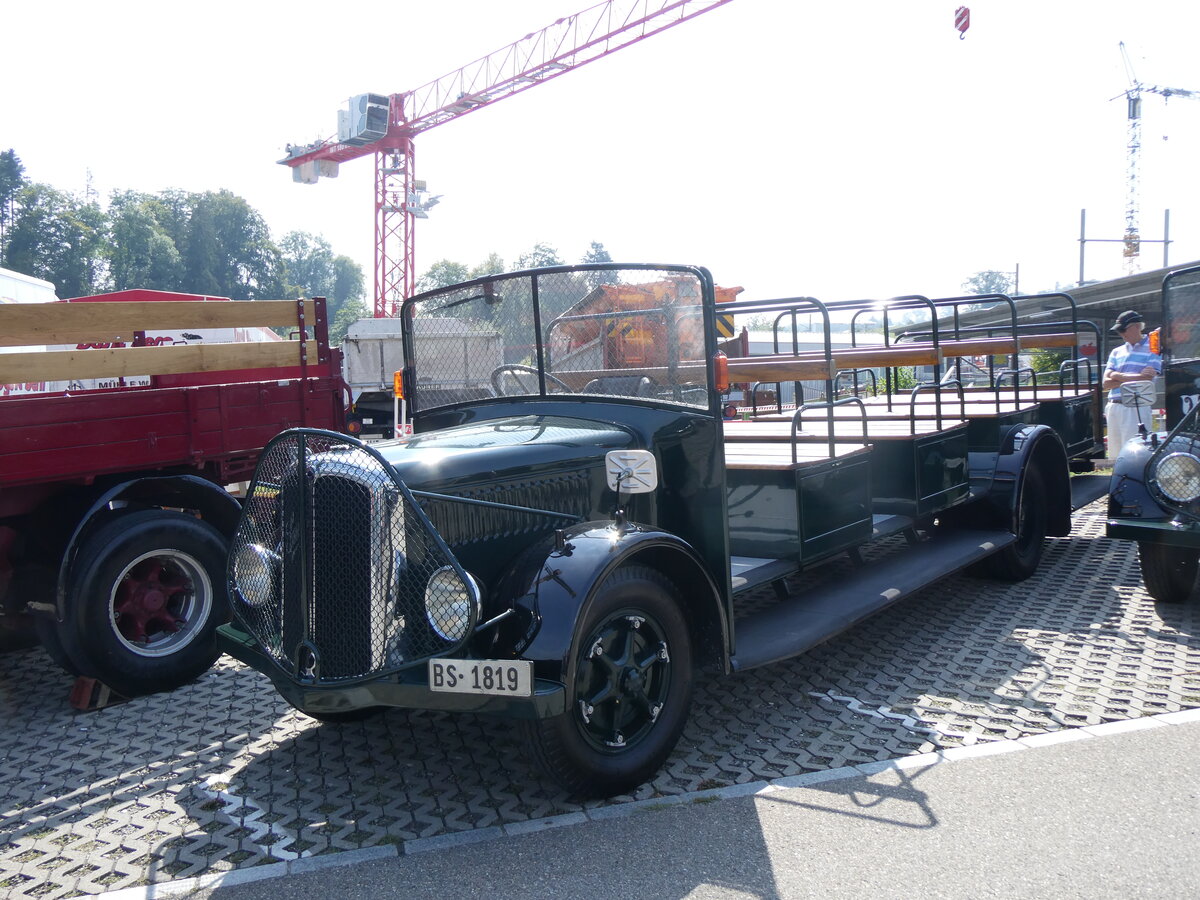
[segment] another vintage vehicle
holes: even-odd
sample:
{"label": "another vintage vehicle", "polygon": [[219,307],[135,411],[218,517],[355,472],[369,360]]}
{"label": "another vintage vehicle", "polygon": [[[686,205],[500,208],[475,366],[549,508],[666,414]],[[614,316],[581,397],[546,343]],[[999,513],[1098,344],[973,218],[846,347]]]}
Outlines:
{"label": "another vintage vehicle", "polygon": [[1200,561],[1200,355],[1200,267],[1190,267],[1169,273],[1162,284],[1163,318],[1161,327],[1150,335],[1151,346],[1163,354],[1165,390],[1166,432],[1152,432],[1134,438],[1121,449],[1112,474],[1107,531],[1108,536],[1137,541],[1145,589],[1157,600],[1168,604],[1187,600],[1193,593]]}
{"label": "another vintage vehicle", "polygon": [[[518,719],[531,755],[575,796],[627,792],[652,776],[671,752],[688,717],[696,668],[729,673],[797,655],[938,578],[966,567],[997,577],[1020,580],[1037,569],[1045,536],[1069,534],[1071,508],[1102,495],[1108,480],[1069,479],[1069,458],[1098,452],[1095,389],[1065,375],[1055,383],[975,389],[935,382],[897,392],[893,373],[983,353],[1012,355],[1034,345],[1078,349],[1077,328],[1039,333],[959,339],[940,324],[925,341],[896,346],[854,347],[728,360],[718,349],[717,317],[734,313],[810,313],[824,319],[852,307],[803,298],[739,304],[715,302],[713,279],[703,267],[587,264],[491,276],[413,297],[401,309],[406,363],[402,382],[416,431],[411,437],[370,445],[330,432],[300,428],[282,434],[263,452],[229,558],[234,623],[219,629],[224,650],[266,674],[291,705],[318,719],[340,721],[398,706],[497,713]],[[875,366],[892,391],[725,421],[722,399],[730,384],[821,380],[832,398],[839,372]],[[502,345],[503,359],[479,383],[459,384],[464,362],[421,352],[422,335],[457,332]],[[789,593],[788,576],[847,553],[856,569],[824,589]],[[896,309],[924,309],[938,323],[971,298],[895,300]]]}

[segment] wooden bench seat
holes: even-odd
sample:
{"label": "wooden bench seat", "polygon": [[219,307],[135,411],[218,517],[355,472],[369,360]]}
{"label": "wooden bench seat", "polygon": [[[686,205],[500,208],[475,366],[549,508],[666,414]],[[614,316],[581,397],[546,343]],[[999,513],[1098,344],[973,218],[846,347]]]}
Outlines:
{"label": "wooden bench seat", "polygon": [[[998,403],[981,400],[960,403],[958,397],[942,395],[942,422],[980,417],[989,417],[1034,409],[1037,404],[1022,397],[1020,404],[1010,401]],[[891,409],[887,409],[887,397],[863,398],[868,418],[874,420],[908,419],[914,414],[908,395],[893,395]],[[751,421],[791,421],[794,411],[764,412],[753,417]],[[835,418],[857,419],[861,417],[859,410],[852,406],[835,407]],[[933,402],[926,404],[919,395],[917,411],[918,418],[935,418]],[[811,419],[825,417],[824,409],[814,409],[811,414],[806,413],[804,420],[805,424]]]}
{"label": "wooden bench seat", "polygon": [[[919,436],[946,432],[965,427],[966,421],[944,417],[940,424],[933,418],[910,419],[906,418],[866,419],[867,440],[904,440]],[[791,442],[793,438],[790,419],[770,421],[757,420],[743,421],[735,420],[724,423],[724,438],[726,442],[760,441],[771,442]],[[811,420],[807,417],[802,424],[803,428],[795,437],[796,442],[827,442],[829,438],[828,420],[814,416]],[[834,441],[861,440],[863,435],[863,419],[840,418],[834,421]]]}
{"label": "wooden bench seat", "polygon": [[837,443],[834,448],[834,457],[830,456],[827,442],[817,443],[797,443],[794,448],[795,459],[791,443],[751,441],[726,442],[725,449],[725,464],[728,469],[747,470],[780,470],[795,469],[827,461],[835,457],[839,459],[862,456],[869,453],[871,447],[858,443]]}
{"label": "wooden bench seat", "polygon": [[[997,402],[1011,406],[1016,405],[1019,397],[1020,407],[1033,406],[1042,401],[1070,399],[1090,396],[1096,392],[1085,388],[1038,387],[1036,394],[1031,386],[1023,386],[1016,395],[1010,388],[994,389],[974,389],[964,390],[964,399],[969,407],[977,407],[990,406],[994,411]],[[932,392],[922,391],[915,398],[916,403],[926,405],[936,403],[936,397]],[[941,394],[943,407],[951,404],[957,407],[959,403],[957,392],[946,391]],[[906,407],[912,398],[907,394],[893,394],[893,406],[903,403]],[[863,398],[867,404],[886,403],[886,397]]]}

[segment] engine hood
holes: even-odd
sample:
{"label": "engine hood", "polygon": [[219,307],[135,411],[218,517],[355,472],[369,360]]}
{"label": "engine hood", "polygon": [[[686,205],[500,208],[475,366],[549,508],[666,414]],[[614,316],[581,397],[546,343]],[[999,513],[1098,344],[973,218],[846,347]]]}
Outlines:
{"label": "engine hood", "polygon": [[405,483],[414,488],[445,490],[469,482],[531,478],[541,472],[602,465],[606,451],[637,446],[632,432],[611,423],[561,416],[526,415],[495,419],[415,435],[374,445]]}

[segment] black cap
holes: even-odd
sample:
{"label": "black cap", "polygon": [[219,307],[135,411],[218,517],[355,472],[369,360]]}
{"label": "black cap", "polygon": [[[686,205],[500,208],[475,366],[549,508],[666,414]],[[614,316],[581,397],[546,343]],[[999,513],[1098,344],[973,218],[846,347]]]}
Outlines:
{"label": "black cap", "polygon": [[1136,322],[1144,322],[1143,317],[1137,312],[1133,310],[1127,310],[1119,315],[1111,330],[1120,333],[1129,325]]}

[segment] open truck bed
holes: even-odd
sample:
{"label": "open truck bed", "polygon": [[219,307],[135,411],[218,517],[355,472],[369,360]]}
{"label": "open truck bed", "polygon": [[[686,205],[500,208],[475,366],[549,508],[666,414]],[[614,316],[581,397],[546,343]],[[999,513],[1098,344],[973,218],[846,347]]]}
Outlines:
{"label": "open truck bed", "polygon": [[[124,696],[168,688],[194,677],[215,659],[214,630],[227,616],[225,550],[239,510],[228,488],[249,479],[262,449],[279,431],[296,426],[340,428],[344,420],[339,358],[328,346],[324,300],[235,302],[141,291],[81,300],[0,306],[0,385],[20,383],[24,392],[0,397],[0,627],[34,626],[52,656],[69,672],[100,681]],[[286,340],[264,330],[273,327],[299,332],[300,340]]]}

